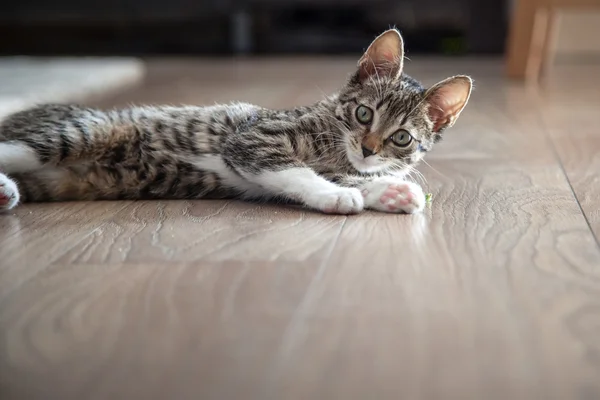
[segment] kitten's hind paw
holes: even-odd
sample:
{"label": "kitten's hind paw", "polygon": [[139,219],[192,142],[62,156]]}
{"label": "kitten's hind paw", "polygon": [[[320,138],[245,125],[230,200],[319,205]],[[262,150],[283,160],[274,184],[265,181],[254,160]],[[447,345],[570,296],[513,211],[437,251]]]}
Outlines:
{"label": "kitten's hind paw", "polygon": [[0,212],[5,210],[9,210],[13,208],[18,204],[20,196],[18,190],[16,183],[9,178],[5,175],[0,173]]}
{"label": "kitten's hind paw", "polygon": [[361,212],[364,207],[364,200],[359,190],[354,188],[336,188],[338,189],[327,191],[322,191],[314,194],[308,205],[328,214],[355,214]]}
{"label": "kitten's hind paw", "polygon": [[362,193],[365,199],[365,203],[368,208],[386,212],[397,213],[403,212],[410,214],[422,211],[426,203],[425,196],[420,186],[412,182],[394,181],[375,181],[368,184],[363,188]]}

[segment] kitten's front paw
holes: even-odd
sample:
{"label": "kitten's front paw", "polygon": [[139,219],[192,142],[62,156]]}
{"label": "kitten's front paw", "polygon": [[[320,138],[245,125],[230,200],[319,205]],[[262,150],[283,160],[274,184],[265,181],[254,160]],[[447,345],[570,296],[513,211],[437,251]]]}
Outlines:
{"label": "kitten's front paw", "polygon": [[368,184],[363,188],[362,193],[364,197],[366,207],[385,212],[398,213],[402,212],[410,214],[422,211],[426,203],[425,196],[420,186],[411,182],[403,182],[375,181]]}
{"label": "kitten's front paw", "polygon": [[19,201],[19,193],[16,185],[14,181],[13,181],[5,175],[0,173],[0,211],[13,209],[18,203]]}
{"label": "kitten's front paw", "polygon": [[364,201],[360,191],[354,188],[339,188],[330,191],[315,193],[313,197],[307,204],[323,212],[333,214],[355,214],[361,212],[364,207]]}

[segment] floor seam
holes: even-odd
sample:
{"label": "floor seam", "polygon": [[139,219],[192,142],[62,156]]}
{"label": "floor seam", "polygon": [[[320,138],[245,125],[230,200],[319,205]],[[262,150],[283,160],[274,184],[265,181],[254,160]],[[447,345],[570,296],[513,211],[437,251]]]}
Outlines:
{"label": "floor seam", "polygon": [[275,358],[271,364],[269,376],[271,377],[266,389],[268,391],[272,390],[273,382],[278,377],[277,372],[281,370],[283,365],[288,357],[287,355],[294,346],[294,337],[299,325],[299,320],[304,319],[304,312],[310,305],[311,299],[314,295],[316,282],[320,280],[328,266],[332,255],[338,243],[347,221],[349,217],[345,217],[336,236],[333,240],[331,247],[320,264],[313,279],[309,284],[304,295],[295,309],[289,322],[283,332],[281,342],[277,351]]}
{"label": "floor seam", "polygon": [[539,109],[536,109],[536,113],[545,138],[550,147],[553,154],[558,163],[560,169],[567,182],[568,185],[587,226],[596,244],[598,249],[600,249],[600,241],[594,230],[586,213],[582,206],[579,198],[574,188],[568,173],[558,152],[547,125]]}

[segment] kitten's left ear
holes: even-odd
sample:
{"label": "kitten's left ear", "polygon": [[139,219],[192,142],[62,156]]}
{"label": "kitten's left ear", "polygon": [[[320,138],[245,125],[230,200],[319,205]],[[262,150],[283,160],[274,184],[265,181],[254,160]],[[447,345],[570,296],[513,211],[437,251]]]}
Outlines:
{"label": "kitten's left ear", "polygon": [[361,82],[371,77],[389,77],[393,79],[399,78],[403,70],[404,48],[404,43],[399,31],[395,29],[391,29],[384,32],[373,41],[364,54],[358,62],[359,76]]}
{"label": "kitten's left ear", "polygon": [[455,76],[444,80],[435,85],[428,90],[425,95],[426,101],[429,105],[428,112],[430,118],[434,124],[433,131],[437,133],[448,127],[452,126],[458,118],[460,114],[467,104],[472,90],[472,79],[467,76]]}

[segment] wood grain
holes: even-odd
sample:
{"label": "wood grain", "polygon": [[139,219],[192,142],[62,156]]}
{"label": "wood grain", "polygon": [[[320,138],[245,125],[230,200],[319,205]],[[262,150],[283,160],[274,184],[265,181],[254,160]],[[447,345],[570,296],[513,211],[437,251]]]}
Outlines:
{"label": "wood grain", "polygon": [[[597,241],[600,236],[600,131],[597,125],[597,112],[600,101],[600,94],[591,83],[600,78],[600,69],[593,65],[582,66],[572,65],[555,68],[552,78],[542,89],[543,99],[538,100],[539,118],[564,171],[591,228],[595,234]],[[575,94],[568,101],[564,94],[571,89]],[[568,102],[568,107],[564,106]]]}
{"label": "wood grain", "polygon": [[[474,74],[477,89],[462,118],[421,168],[434,203],[420,216],[372,214],[336,218],[292,207],[231,201],[179,201],[30,204],[0,218],[0,394],[2,399],[368,399],[595,399],[600,397],[600,249],[590,226],[598,233],[598,133],[590,111],[600,103],[588,86],[574,82],[534,90],[502,81],[502,63],[494,60],[433,61],[407,64],[415,75],[429,83],[459,72]],[[239,99],[280,107],[312,101],[341,83],[354,64],[347,60],[300,60],[197,61],[158,61],[151,63],[147,85],[102,104],[117,105],[129,102],[207,102]],[[564,102],[565,89],[573,100]]]}
{"label": "wood grain", "polygon": [[578,200],[597,238],[600,238],[600,209],[599,205],[600,193],[600,136],[597,128],[590,128],[579,132],[573,136],[560,134],[556,129],[551,129],[553,140],[556,144],[557,151],[563,163],[574,191],[577,195]]}

